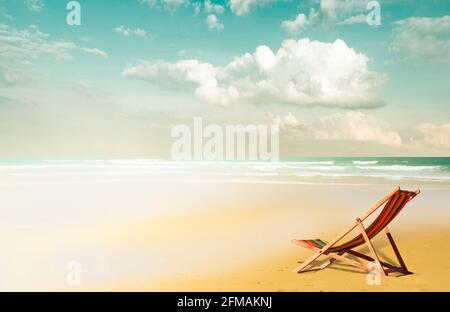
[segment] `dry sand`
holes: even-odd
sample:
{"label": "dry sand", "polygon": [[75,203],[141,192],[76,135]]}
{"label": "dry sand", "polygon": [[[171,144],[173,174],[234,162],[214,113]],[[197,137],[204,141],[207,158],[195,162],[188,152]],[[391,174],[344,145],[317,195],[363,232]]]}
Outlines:
{"label": "dry sand", "polygon": [[[398,274],[393,274],[387,277],[369,275],[363,271],[338,262],[334,263],[325,270],[298,274],[291,272],[298,259],[305,259],[311,254],[297,246],[285,247],[285,251],[268,259],[255,262],[238,270],[219,272],[206,277],[187,276],[174,279],[168,282],[164,282],[156,287],[148,287],[147,290],[190,291],[279,291],[284,292],[351,291],[450,291],[450,253],[448,247],[450,243],[450,236],[448,231],[437,231],[432,232],[400,233],[396,235],[397,244],[408,267],[414,274],[402,276]],[[392,264],[397,264],[395,256],[385,236],[375,240],[375,246],[382,257]],[[369,254],[367,247],[361,247],[359,251]]]}
{"label": "dry sand", "polygon": [[[298,274],[292,272],[298,261],[308,258],[309,251],[290,243],[291,238],[316,238],[331,239],[393,187],[392,183],[319,184],[315,185],[231,183],[122,183],[82,183],[0,187],[2,202],[0,274],[2,278],[0,290],[127,291],[133,290],[146,291],[351,291],[450,291],[450,244],[450,218],[448,185],[422,185],[422,194],[411,202],[392,225],[391,229],[408,266],[416,274],[402,277],[383,277],[380,285],[368,285],[366,273],[335,263],[328,269],[319,272]],[[384,236],[374,241],[387,259],[396,262]],[[79,286],[68,283],[73,263],[78,263],[82,271]],[[416,189],[419,185],[403,183],[405,189]]]}

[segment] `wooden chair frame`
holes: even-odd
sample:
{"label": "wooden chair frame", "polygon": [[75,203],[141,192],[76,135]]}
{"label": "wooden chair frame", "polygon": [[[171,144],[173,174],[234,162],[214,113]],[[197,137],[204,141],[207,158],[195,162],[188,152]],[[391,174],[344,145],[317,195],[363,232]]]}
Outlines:
{"label": "wooden chair frame", "polygon": [[[369,217],[394,195],[401,187],[396,187],[388,194],[373,206],[367,213],[360,217],[332,241],[321,248],[315,247],[305,244],[298,240],[293,240],[294,244],[316,251],[313,255],[294,269],[294,272],[301,273],[320,270],[324,269],[337,260],[339,260],[347,264],[358,268],[368,272],[376,272],[386,276],[393,272],[399,272],[405,275],[412,274],[407,268],[405,263],[396,245],[393,237],[388,227],[383,228],[396,256],[400,266],[396,266],[380,260],[380,259],[371,241],[366,232],[363,222]],[[372,257],[363,254],[350,249],[336,253],[326,253],[327,250],[334,246],[352,231],[356,228],[358,228],[361,234],[364,238],[365,242],[369,249]],[[321,265],[307,269],[307,267],[322,256],[329,259]],[[368,261],[367,265],[359,262],[343,256],[345,253]],[[375,261],[376,267],[372,269],[368,264]],[[416,190],[416,195],[420,194],[420,190]]]}

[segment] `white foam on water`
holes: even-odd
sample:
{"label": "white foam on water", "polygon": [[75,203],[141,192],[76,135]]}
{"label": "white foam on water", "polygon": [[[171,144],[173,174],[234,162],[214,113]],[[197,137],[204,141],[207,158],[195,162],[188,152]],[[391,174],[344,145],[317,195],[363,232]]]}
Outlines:
{"label": "white foam on water", "polygon": [[300,165],[334,165],[335,162],[333,161],[301,161],[299,162],[288,162],[290,163]]}
{"label": "white foam on water", "polygon": [[364,170],[368,170],[387,171],[414,171],[433,170],[437,170],[441,168],[440,166],[417,166],[397,165],[387,165],[385,166],[356,166],[356,168]]}
{"label": "white foam on water", "polygon": [[369,161],[356,161],[356,160],[351,162],[355,165],[374,165],[378,164],[378,161],[377,160]]}
{"label": "white foam on water", "polygon": [[135,176],[153,178],[168,176],[175,177],[195,177],[210,176],[224,179],[228,176],[239,177],[251,176],[258,177],[270,177],[274,179],[280,179],[284,178],[296,179],[316,177],[327,177],[335,179],[350,177],[394,179],[408,179],[426,181],[450,181],[450,174],[445,166],[433,165],[411,165],[405,164],[379,165],[377,160],[355,160],[350,162],[320,161],[289,161],[285,162],[229,161],[175,161],[155,159],[117,159],[113,160],[50,160],[27,164],[0,164],[0,178],[4,180],[11,178],[26,180],[27,179],[51,177],[62,178],[79,177],[88,180],[102,177],[111,179],[123,176],[123,179]]}

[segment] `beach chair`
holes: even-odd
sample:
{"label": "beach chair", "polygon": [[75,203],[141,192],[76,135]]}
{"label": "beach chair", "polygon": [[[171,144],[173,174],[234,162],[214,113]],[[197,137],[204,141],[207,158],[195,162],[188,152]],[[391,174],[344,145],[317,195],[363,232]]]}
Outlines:
{"label": "beach chair", "polygon": [[[316,252],[308,259],[294,269],[294,272],[300,273],[321,270],[325,268],[337,260],[339,260],[347,264],[369,272],[377,272],[386,276],[393,272],[399,272],[404,275],[413,274],[407,268],[402,258],[391,233],[388,228],[389,223],[393,220],[409,201],[419,194],[420,190],[413,192],[401,190],[400,187],[397,187],[378,202],[365,214],[357,219],[346,229],[332,241],[328,243],[320,239],[300,240],[293,240],[294,245],[295,244],[312,250]],[[386,234],[389,241],[398,260],[400,266],[396,266],[380,260],[371,240],[383,230]],[[368,227],[363,226],[363,222],[379,209],[385,204],[379,215],[373,221]],[[372,256],[365,255],[353,249],[366,244]],[[314,267],[308,268],[312,263],[321,257],[324,258],[325,262],[320,265]],[[369,261],[366,265],[345,256],[346,254]],[[345,237],[349,235],[355,229],[359,232],[355,237],[342,243]]]}

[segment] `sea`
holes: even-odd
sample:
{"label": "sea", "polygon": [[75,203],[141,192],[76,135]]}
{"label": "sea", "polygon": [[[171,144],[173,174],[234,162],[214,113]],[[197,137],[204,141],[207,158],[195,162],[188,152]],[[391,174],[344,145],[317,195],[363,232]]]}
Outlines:
{"label": "sea", "polygon": [[40,181],[51,180],[56,184],[59,178],[62,182],[79,178],[85,181],[117,181],[151,179],[163,182],[173,179],[177,180],[184,179],[195,181],[255,181],[307,181],[320,179],[320,181],[334,181],[347,180],[353,178],[364,178],[368,179],[422,181],[441,183],[450,182],[450,157],[300,157],[283,158],[277,162],[237,161],[176,161],[160,159],[54,159],[32,158],[0,158],[0,183]]}

